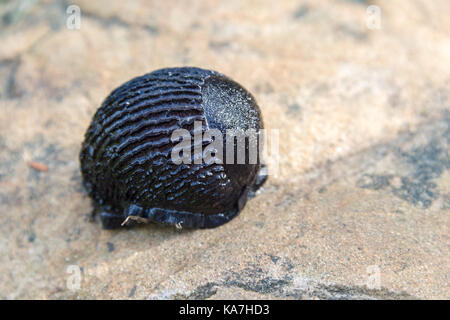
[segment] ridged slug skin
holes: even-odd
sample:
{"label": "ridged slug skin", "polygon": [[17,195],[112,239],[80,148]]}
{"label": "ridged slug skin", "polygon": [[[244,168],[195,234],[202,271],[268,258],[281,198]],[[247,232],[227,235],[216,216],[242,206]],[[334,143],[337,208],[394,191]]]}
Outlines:
{"label": "ridged slug skin", "polygon": [[112,91],[95,114],[85,136],[80,155],[81,170],[84,184],[94,201],[94,214],[99,214],[104,228],[116,228],[124,224],[133,225],[136,220],[149,221],[189,228],[211,228],[224,224],[237,215],[248,199],[266,179],[259,160],[256,164],[205,164],[175,164],[171,158],[172,148],[179,142],[171,141],[173,131],[180,128],[187,129],[194,138],[194,121],[202,121],[202,133],[209,129],[219,129],[225,138],[227,129],[263,129],[260,111],[252,95],[236,82],[218,72],[189,67],[161,69],[133,79]]}

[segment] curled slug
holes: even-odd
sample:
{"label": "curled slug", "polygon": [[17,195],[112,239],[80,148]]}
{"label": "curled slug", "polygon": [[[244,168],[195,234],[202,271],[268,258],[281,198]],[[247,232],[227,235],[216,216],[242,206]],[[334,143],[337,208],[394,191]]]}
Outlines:
{"label": "curled slug", "polygon": [[[130,80],[112,91],[95,114],[85,135],[80,154],[80,163],[83,183],[94,202],[94,214],[99,214],[104,228],[110,229],[122,226],[131,226],[139,222],[154,222],[184,228],[212,228],[222,225],[237,216],[247,201],[265,181],[267,177],[265,167],[261,162],[260,152],[262,147],[260,130],[263,126],[260,110],[253,96],[239,84],[219,72],[190,67],[161,69]],[[241,132],[245,132],[244,139],[238,139]]]}

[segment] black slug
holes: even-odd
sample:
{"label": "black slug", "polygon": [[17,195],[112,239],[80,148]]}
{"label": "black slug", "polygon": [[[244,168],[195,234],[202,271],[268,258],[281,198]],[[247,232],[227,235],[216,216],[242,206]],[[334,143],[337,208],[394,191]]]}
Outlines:
{"label": "black slug", "polygon": [[[219,226],[237,216],[247,201],[266,180],[265,166],[261,164],[260,150],[262,146],[260,130],[263,126],[260,110],[253,96],[239,84],[218,72],[190,67],[161,69],[130,80],[111,92],[96,112],[86,133],[80,154],[81,171],[84,184],[94,202],[94,214],[99,214],[104,228],[111,228],[151,221],[183,228],[211,228]],[[244,144],[239,139],[239,134],[234,135],[229,133],[257,133],[253,135],[244,135]],[[239,159],[241,150],[245,150],[245,155]],[[210,154],[209,160],[204,156]],[[257,157],[251,154],[256,151]]]}

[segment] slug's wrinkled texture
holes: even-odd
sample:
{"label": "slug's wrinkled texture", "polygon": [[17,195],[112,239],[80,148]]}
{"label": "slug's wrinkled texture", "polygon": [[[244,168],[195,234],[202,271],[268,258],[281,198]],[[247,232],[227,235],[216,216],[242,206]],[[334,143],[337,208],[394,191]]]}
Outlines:
{"label": "slug's wrinkled texture", "polygon": [[[172,141],[172,133],[177,129],[186,129],[194,136],[194,122],[201,122],[201,131],[218,128],[226,141],[226,131],[230,129],[263,129],[260,111],[252,95],[236,82],[217,72],[195,68],[186,67],[161,69],[128,81],[113,91],[105,100],[94,116],[85,136],[80,155],[81,170],[85,187],[94,201],[94,214],[100,215],[104,228],[115,228],[124,225],[132,225],[139,221],[149,221],[189,228],[213,228],[228,222],[240,212],[247,200],[266,179],[259,157],[255,164],[226,164],[224,140],[224,164],[188,163],[175,164],[171,157],[172,150],[179,141]],[[193,151],[192,158],[197,155]]]}

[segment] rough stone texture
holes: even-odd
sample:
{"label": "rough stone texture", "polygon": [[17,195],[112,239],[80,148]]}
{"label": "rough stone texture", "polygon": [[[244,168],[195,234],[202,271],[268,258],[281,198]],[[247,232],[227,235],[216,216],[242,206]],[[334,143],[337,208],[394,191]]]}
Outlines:
{"label": "rough stone texture", "polygon": [[[371,30],[366,27],[366,11],[369,1],[197,1],[113,2],[106,1],[76,1],[82,11],[80,31],[66,29],[67,3],[56,1],[4,1],[0,2],[0,281],[1,298],[56,298],[207,299],[234,298],[271,299],[275,298],[298,299],[382,298],[407,299],[450,298],[449,269],[450,158],[449,154],[450,30],[449,1],[375,1],[381,9],[381,30]],[[111,90],[132,77],[163,67],[189,65],[218,70],[247,87],[257,97],[267,128],[280,130],[280,160],[278,176],[272,175],[257,197],[251,200],[238,218],[215,230],[179,230],[150,225],[129,230],[103,231],[98,221],[90,222],[91,203],[81,184],[78,156],[83,135],[97,107]],[[77,265],[82,269],[80,290],[67,289],[68,265]],[[382,287],[378,288],[369,285],[374,268],[378,268]],[[48,165],[48,171],[39,171],[29,166],[29,160]]]}

